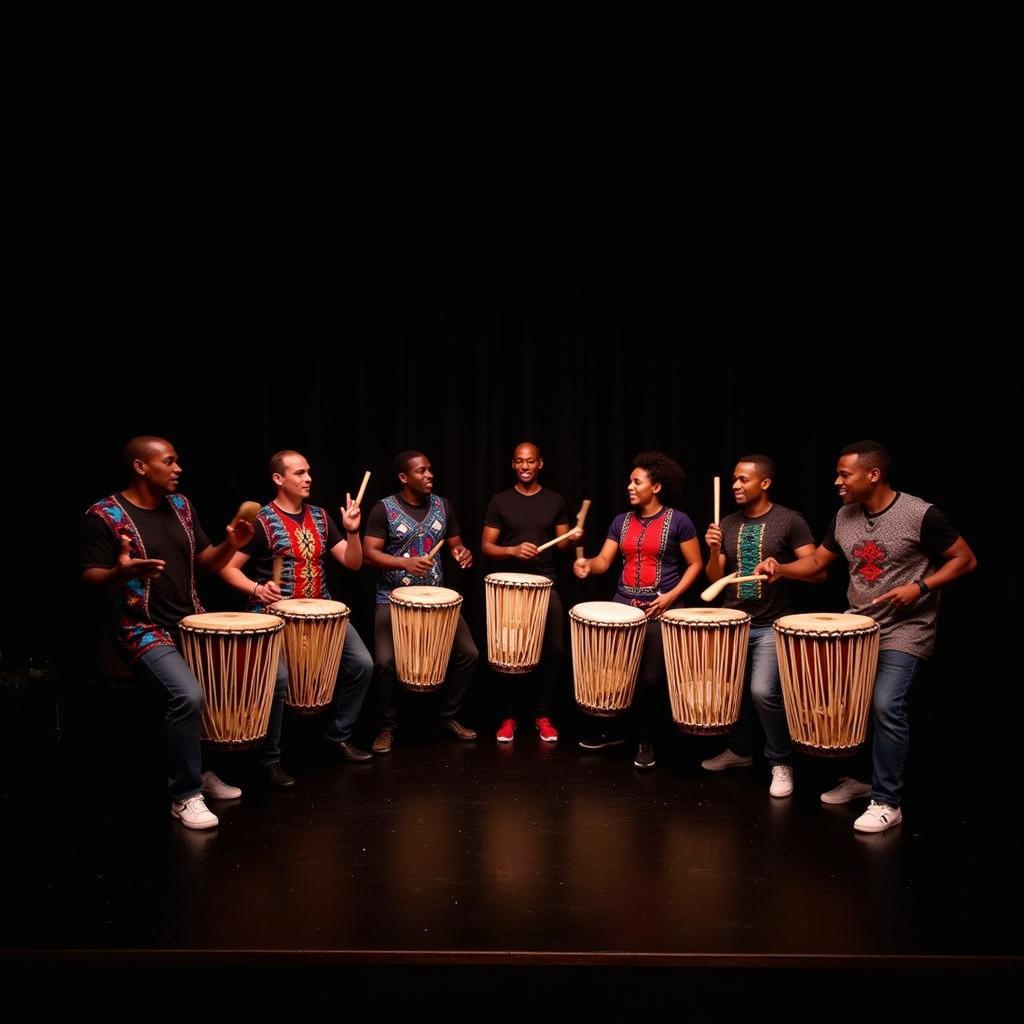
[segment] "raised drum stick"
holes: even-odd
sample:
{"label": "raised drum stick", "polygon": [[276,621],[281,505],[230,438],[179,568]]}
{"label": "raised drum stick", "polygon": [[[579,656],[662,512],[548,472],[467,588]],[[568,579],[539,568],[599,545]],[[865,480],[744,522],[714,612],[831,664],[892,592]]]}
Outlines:
{"label": "raised drum stick", "polygon": [[[577,516],[576,528],[582,529],[591,504],[591,499],[584,499]],[[560,537],[556,537],[537,548],[537,554],[560,542],[564,538]]]}
{"label": "raised drum stick", "polygon": [[720,476],[714,476],[714,523],[719,526],[720,523]]}
{"label": "raised drum stick", "polygon": [[365,471],[363,479],[355,500],[355,504],[359,506],[363,498],[371,474],[369,470]]}

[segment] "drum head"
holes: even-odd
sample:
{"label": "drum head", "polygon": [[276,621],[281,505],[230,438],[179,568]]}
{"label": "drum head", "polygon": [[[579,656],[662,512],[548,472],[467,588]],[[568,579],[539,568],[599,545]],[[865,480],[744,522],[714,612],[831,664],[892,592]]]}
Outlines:
{"label": "drum head", "polygon": [[461,602],[461,595],[456,591],[442,587],[415,586],[397,588],[391,592],[390,597],[392,602],[415,607],[426,607],[446,605]]}
{"label": "drum head", "polygon": [[551,580],[541,575],[511,572],[489,573],[485,578],[485,583],[501,586],[551,587],[553,584]]}
{"label": "drum head", "polygon": [[245,632],[268,631],[283,627],[282,621],[278,616],[243,612],[217,612],[199,614],[186,617],[178,624],[183,628],[200,631],[223,632]]}
{"label": "drum head", "polygon": [[684,623],[690,625],[710,625],[733,624],[749,620],[750,616],[746,613],[735,609],[694,607],[696,608],[673,609],[666,611],[662,617],[662,621]]}
{"label": "drum head", "polygon": [[577,619],[595,624],[614,625],[631,625],[645,620],[645,616],[642,610],[629,605],[620,604],[615,602],[596,601],[577,604],[570,611],[570,616]]}
{"label": "drum head", "polygon": [[284,599],[270,606],[272,611],[288,616],[329,616],[345,614],[350,610],[344,603],[328,600],[305,598],[297,599]]}
{"label": "drum head", "polygon": [[867,616],[841,613],[824,612],[820,613],[796,614],[783,617],[775,621],[776,628],[789,631],[824,634],[854,632],[863,632],[877,627],[875,620]]}

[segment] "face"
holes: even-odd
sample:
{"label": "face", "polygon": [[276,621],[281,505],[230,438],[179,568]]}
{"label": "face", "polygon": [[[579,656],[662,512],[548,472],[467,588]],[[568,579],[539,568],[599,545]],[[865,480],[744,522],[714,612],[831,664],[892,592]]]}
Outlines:
{"label": "face", "polygon": [[399,474],[399,479],[412,494],[419,497],[426,497],[432,492],[434,478],[431,464],[428,458],[424,456],[417,456],[410,460],[406,472]]}
{"label": "face", "polygon": [[661,484],[652,482],[646,470],[637,467],[632,470],[627,488],[629,499],[631,506],[642,506],[648,504],[661,490]]}
{"label": "face", "polygon": [[293,502],[301,502],[309,497],[312,481],[309,464],[302,455],[292,454],[283,457],[284,473],[273,474],[273,479],[280,491],[282,496]]}
{"label": "face", "polygon": [[515,450],[512,465],[520,483],[525,485],[532,484],[543,465],[543,461],[537,448],[529,444],[519,445]]}
{"label": "face", "polygon": [[732,481],[732,492],[736,503],[739,507],[756,503],[770,484],[770,478],[762,477],[755,463],[747,462],[742,462],[737,464],[734,470]]}
{"label": "face", "polygon": [[840,457],[837,465],[835,485],[844,504],[850,504],[865,501],[870,497],[880,478],[879,468],[868,468],[861,464],[858,455],[852,454]]}
{"label": "face", "polygon": [[177,490],[179,478],[182,471],[178,461],[178,457],[172,446],[166,442],[162,441],[153,445],[146,460],[136,459],[133,464],[135,471],[141,474],[153,487],[166,493],[173,493]]}

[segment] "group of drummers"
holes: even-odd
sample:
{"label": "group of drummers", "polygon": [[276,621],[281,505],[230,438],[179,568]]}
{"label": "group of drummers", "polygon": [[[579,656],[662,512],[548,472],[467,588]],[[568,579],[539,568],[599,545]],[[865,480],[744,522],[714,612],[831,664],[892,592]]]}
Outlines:
{"label": "group of drummers", "polygon": [[[693,520],[669,502],[682,492],[683,470],[663,452],[636,455],[627,485],[628,510],[613,519],[598,553],[587,559],[582,542],[587,501],[571,526],[564,498],[540,484],[544,458],[537,444],[523,441],[513,451],[514,485],[490,498],[479,549],[492,562],[510,570],[486,576],[488,660],[500,681],[498,742],[513,742],[518,723],[532,719],[542,741],[558,742],[553,716],[566,677],[565,614],[557,585],[559,552],[576,547],[572,570],[580,580],[621,565],[613,601],[578,603],[569,613],[575,699],[585,719],[579,747],[594,752],[635,741],[635,767],[654,768],[653,737],[667,692],[674,722],[685,733],[726,736],[725,750],[701,764],[710,772],[752,766],[757,721],[764,732],[772,798],[793,793],[793,747],[834,755],[856,752],[871,720],[871,783],[847,776],[820,798],[830,804],[869,800],[854,829],[879,833],[899,823],[908,740],[907,697],[918,668],[934,649],[939,589],[977,566],[972,550],[936,507],[889,485],[890,457],[881,443],[863,440],[842,450],[834,478],[842,504],[819,545],[801,515],[770,500],[776,465],[764,454],[741,455],[731,477],[737,512],[719,518],[716,480],[715,520],[705,529],[706,564]],[[284,704],[302,713],[324,712],[324,735],[346,762],[368,762],[391,751],[398,722],[397,688],[436,693],[440,727],[461,741],[478,737],[459,717],[480,657],[456,591],[443,586],[443,550],[464,570],[474,564],[451,503],[434,493],[431,460],[421,451],[403,451],[393,461],[399,489],[362,514],[361,495],[347,495],[338,520],[308,501],[312,480],[308,460],[295,450],[277,452],[268,466],[276,492],[269,504],[243,503],[218,546],[211,544],[190,501],[179,493],[179,457],[167,439],[146,435],[129,441],[123,454],[131,475],[127,488],[92,505],[85,516],[83,580],[106,591],[118,649],[137,675],[157,685],[166,697],[171,813],[190,829],[210,829],[219,823],[205,799],[238,799],[242,791],[203,767],[203,740],[228,748],[254,747],[266,783],[286,789],[296,784],[280,763]],[[327,556],[356,572],[365,563],[375,569],[374,658],[327,586]],[[849,571],[847,614],[794,615],[787,581],[821,581],[830,563],[843,558]],[[200,603],[196,568],[219,575],[246,598],[248,612],[206,613]],[[375,735],[370,751],[357,748],[351,737],[375,678]],[[697,584],[705,573],[711,585],[699,598]]]}

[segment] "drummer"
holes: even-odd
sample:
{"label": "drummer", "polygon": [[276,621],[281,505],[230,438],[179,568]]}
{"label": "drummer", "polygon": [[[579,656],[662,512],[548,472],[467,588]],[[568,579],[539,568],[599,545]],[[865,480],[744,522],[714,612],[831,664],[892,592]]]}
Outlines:
{"label": "drummer", "polygon": [[[409,450],[397,454],[392,465],[401,487],[397,492],[377,503],[369,513],[363,544],[365,562],[379,570],[375,601],[375,657],[378,674],[378,730],[371,749],[377,755],[390,753],[397,724],[396,690],[397,682],[389,596],[393,589],[406,586],[443,586],[442,556],[427,558],[439,544],[445,544],[461,570],[472,567],[472,554],[462,543],[459,524],[449,501],[433,493],[434,474],[429,458],[421,451]],[[461,741],[476,740],[477,733],[457,719],[480,657],[466,621],[460,614],[446,680],[441,691],[441,727]]]}
{"label": "drummer", "polygon": [[[249,611],[259,612],[278,600],[296,598],[331,600],[327,579],[327,555],[352,572],[362,567],[362,550],[359,539],[360,509],[349,494],[339,511],[344,537],[325,509],[308,503],[312,481],[309,463],[300,452],[285,449],[272,455],[268,469],[276,490],[275,497],[258,512],[254,538],[244,550],[237,552],[220,576],[248,599]],[[333,700],[324,728],[325,738],[345,761],[359,763],[372,762],[372,755],[352,744],[352,733],[372,678],[372,659],[351,620],[347,629]],[[281,736],[288,677],[286,659],[281,653],[267,738],[258,755],[266,784],[280,788],[292,788],[296,780],[281,766]],[[274,561],[280,559],[279,583],[275,578]],[[252,560],[250,576],[241,571]]]}
{"label": "drummer", "polygon": [[[624,561],[613,601],[642,609],[648,620],[633,715],[639,739],[634,765],[646,770],[656,766],[652,741],[660,705],[667,688],[659,617],[666,611],[681,604],[682,595],[695,583],[704,567],[693,521],[684,513],[662,502],[681,494],[684,476],[681,466],[663,452],[651,451],[637,454],[627,487],[630,511],[614,518],[600,553],[596,557],[577,559],[573,570],[580,579],[609,570],[620,550]],[[596,727],[593,735],[584,736],[579,742],[581,749],[592,751],[623,744],[624,738],[614,730],[598,731]]]}
{"label": "drummer", "polygon": [[[763,581],[751,581],[727,587],[722,606],[749,613],[751,620],[745,680],[740,719],[729,734],[725,751],[701,763],[706,770],[716,771],[753,764],[754,707],[766,737],[764,752],[771,769],[770,795],[781,799],[793,793],[792,748],[784,709],[772,622],[792,611],[787,584],[769,586]],[[728,574],[752,575],[755,565],[767,556],[800,559],[815,551],[814,537],[802,515],[770,500],[769,491],[777,474],[774,461],[764,454],[743,455],[733,469],[732,492],[739,510],[723,519],[720,525],[711,522],[704,537],[709,550],[707,577],[713,583]],[[814,580],[824,580],[823,571]]]}
{"label": "drummer", "polygon": [[189,500],[176,492],[182,470],[171,442],[157,436],[139,436],[128,441],[123,456],[131,477],[127,488],[92,505],[86,513],[82,557],[83,581],[105,589],[112,605],[115,639],[120,652],[139,678],[160,687],[168,701],[166,715],[169,755],[171,814],[190,829],[208,829],[218,825],[218,818],[207,808],[204,797],[233,800],[241,796],[241,790],[222,781],[211,771],[202,771],[201,724],[203,689],[179,652],[178,622],[188,615],[203,613],[196,585],[196,567],[215,573],[254,535],[252,525],[237,517],[227,528],[225,541],[212,547]]}
{"label": "drummer", "polygon": [[[516,479],[514,486],[493,496],[487,506],[480,550],[495,562],[511,562],[507,570],[542,576],[552,581],[545,625],[541,664],[528,680],[517,677],[512,685],[504,679],[499,697],[502,707],[503,720],[497,732],[497,741],[507,743],[513,740],[517,722],[517,710],[521,719],[532,708],[536,728],[543,741],[557,743],[558,732],[550,720],[565,666],[563,606],[557,589],[555,549],[567,545],[582,536],[582,530],[569,529],[567,508],[561,495],[541,485],[538,478],[544,464],[542,453],[536,443],[524,441],[514,448],[512,466]],[[538,554],[538,547],[557,537],[564,538],[558,544]]]}
{"label": "drummer", "polygon": [[873,699],[872,785],[847,777],[820,798],[825,804],[840,804],[869,796],[868,809],[853,822],[855,831],[868,833],[882,832],[902,821],[903,778],[909,738],[907,697],[918,668],[934,647],[939,596],[935,591],[976,568],[977,562],[972,550],[939,510],[925,500],[894,490],[889,482],[890,455],[877,441],[861,441],[843,448],[837,464],[835,483],[843,506],[833,518],[822,544],[808,555],[785,565],[770,557],[754,569],[773,578],[812,579],[840,557],[846,558],[849,574],[848,600],[850,613],[870,616],[880,624],[880,647]]}

